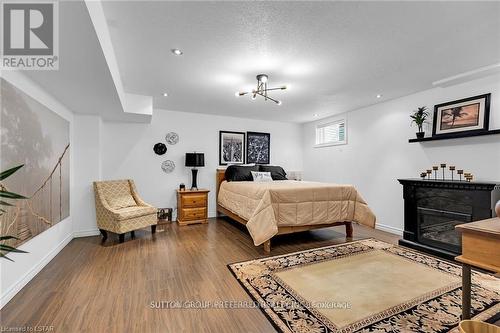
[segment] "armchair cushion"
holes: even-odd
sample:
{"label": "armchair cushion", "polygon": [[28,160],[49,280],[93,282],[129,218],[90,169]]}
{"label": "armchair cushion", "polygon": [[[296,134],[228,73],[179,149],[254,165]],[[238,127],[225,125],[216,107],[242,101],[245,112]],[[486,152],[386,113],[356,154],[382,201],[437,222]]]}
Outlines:
{"label": "armchair cushion", "polygon": [[120,209],[128,207],[132,207],[137,206],[137,204],[130,192],[126,193],[118,193],[113,196],[110,196],[106,198],[106,200],[110,207],[114,209]]}
{"label": "armchair cushion", "polygon": [[119,221],[130,219],[147,215],[154,214],[156,217],[156,212],[157,212],[156,208],[149,206],[134,206],[132,207],[127,207],[119,209],[113,210],[112,212],[115,219]]}

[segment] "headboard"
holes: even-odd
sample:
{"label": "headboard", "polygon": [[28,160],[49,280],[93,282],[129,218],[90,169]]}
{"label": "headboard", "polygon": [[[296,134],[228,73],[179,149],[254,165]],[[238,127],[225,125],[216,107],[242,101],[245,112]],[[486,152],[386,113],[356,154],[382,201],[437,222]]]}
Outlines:
{"label": "headboard", "polygon": [[217,201],[220,186],[221,184],[225,179],[225,169],[217,169],[216,172],[216,199]]}

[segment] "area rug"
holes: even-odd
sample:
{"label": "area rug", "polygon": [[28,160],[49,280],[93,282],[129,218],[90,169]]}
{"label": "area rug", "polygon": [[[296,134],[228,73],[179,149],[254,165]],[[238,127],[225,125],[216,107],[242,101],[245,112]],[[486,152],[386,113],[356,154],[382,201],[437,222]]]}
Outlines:
{"label": "area rug", "polygon": [[[227,265],[234,275],[278,330],[285,332],[308,332],[312,333],[333,332],[420,332],[431,333],[455,331],[461,316],[461,266],[408,249],[373,239],[367,239],[353,242]],[[500,313],[500,279],[478,272],[472,272],[472,319],[488,320]]]}

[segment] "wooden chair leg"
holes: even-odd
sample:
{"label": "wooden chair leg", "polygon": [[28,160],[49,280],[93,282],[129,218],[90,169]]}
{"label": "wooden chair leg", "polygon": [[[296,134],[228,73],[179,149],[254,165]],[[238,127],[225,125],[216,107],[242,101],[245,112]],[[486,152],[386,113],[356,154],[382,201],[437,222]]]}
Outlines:
{"label": "wooden chair leg", "polygon": [[119,237],[119,243],[123,243],[124,242],[124,238],[125,234],[120,234],[118,235]]}
{"label": "wooden chair leg", "polygon": [[346,222],[345,226],[346,228],[346,238],[353,238],[353,229],[352,222]]}
{"label": "wooden chair leg", "polygon": [[151,225],[151,230],[152,234],[155,234],[156,233],[156,229],[157,225]]}
{"label": "wooden chair leg", "polygon": [[106,241],[108,236],[107,231],[103,229],[99,229],[99,230],[103,237],[102,242],[105,242]]}
{"label": "wooden chair leg", "polygon": [[269,253],[271,252],[271,240],[269,240],[263,243],[264,252]]}
{"label": "wooden chair leg", "polygon": [[135,231],[131,231],[131,238],[135,238]]}

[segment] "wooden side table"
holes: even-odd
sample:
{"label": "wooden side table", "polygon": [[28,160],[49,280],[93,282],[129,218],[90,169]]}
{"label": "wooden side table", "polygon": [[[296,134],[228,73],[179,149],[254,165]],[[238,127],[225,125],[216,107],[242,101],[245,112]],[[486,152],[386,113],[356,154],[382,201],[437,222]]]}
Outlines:
{"label": "wooden side table", "polygon": [[500,273],[500,218],[496,217],[494,218],[458,225],[455,228],[462,233],[462,254],[454,259],[462,264],[462,320],[470,319],[471,295],[471,266],[498,273]]}
{"label": "wooden side table", "polygon": [[178,206],[177,222],[181,225],[186,225],[198,223],[207,223],[208,213],[208,196],[209,190],[203,189],[197,190],[177,190],[177,208]]}

